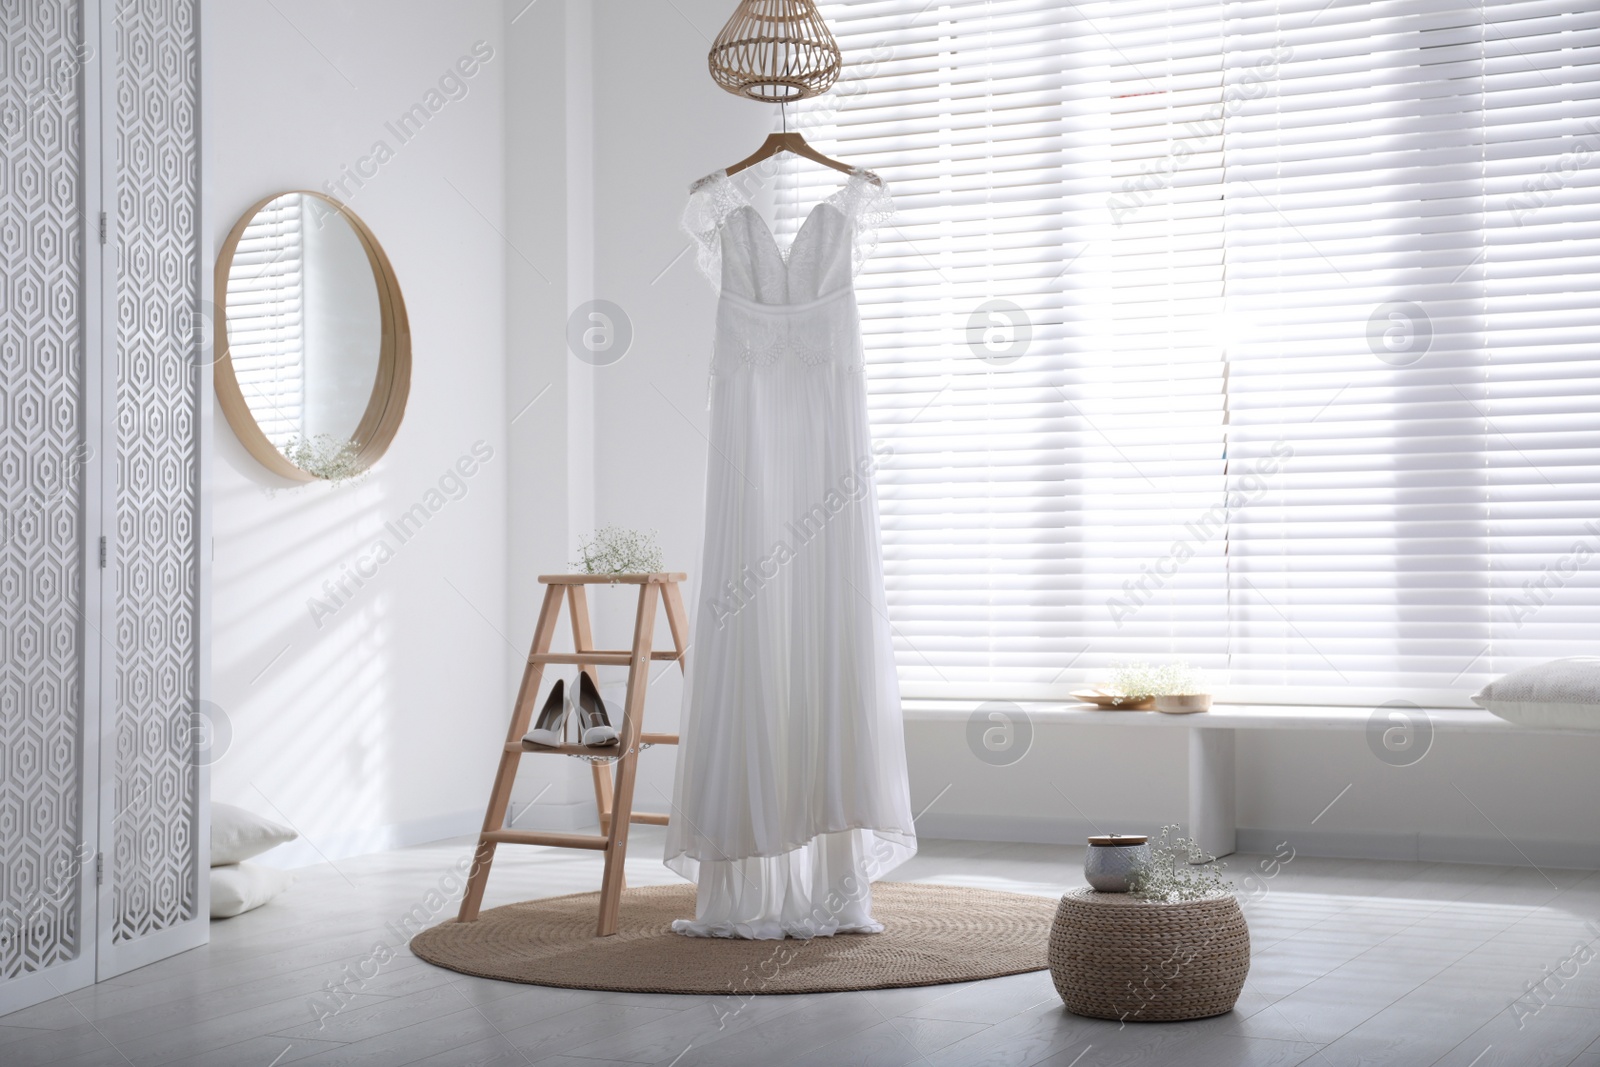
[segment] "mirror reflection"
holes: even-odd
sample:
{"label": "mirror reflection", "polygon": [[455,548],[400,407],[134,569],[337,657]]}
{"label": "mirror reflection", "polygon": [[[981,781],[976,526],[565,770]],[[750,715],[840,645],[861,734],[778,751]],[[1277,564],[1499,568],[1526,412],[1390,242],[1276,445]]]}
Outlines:
{"label": "mirror reflection", "polygon": [[344,216],[325,200],[294,191],[280,196],[262,206],[244,227],[227,274],[225,320],[233,371],[243,398],[262,433],[278,451],[291,459],[354,440],[372,399],[379,370],[383,336],[382,315],[374,264],[364,241]]}

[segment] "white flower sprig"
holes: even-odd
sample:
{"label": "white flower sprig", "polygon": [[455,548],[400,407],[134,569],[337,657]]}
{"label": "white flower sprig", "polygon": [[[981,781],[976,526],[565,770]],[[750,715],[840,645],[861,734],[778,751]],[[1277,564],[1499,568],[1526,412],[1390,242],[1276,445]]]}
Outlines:
{"label": "white flower sprig", "polygon": [[283,448],[284,456],[298,468],[318,478],[337,484],[362,478],[368,471],[358,460],[359,448],[354,442],[327,434],[319,434],[312,437],[297,437],[290,440]]}
{"label": "white flower sprig", "polygon": [[1198,671],[1183,662],[1153,666],[1142,662],[1134,662],[1115,667],[1110,688],[1126,699],[1141,700],[1152,696],[1199,693],[1203,684]]}
{"label": "white flower sprig", "polygon": [[1164,825],[1159,838],[1150,844],[1150,863],[1130,877],[1131,894],[1147,901],[1166,903],[1201,900],[1232,892],[1232,885],[1220,873],[1226,866],[1208,855],[1191,839],[1173,836],[1180,830],[1177,825]]}
{"label": "white flower sprig", "polygon": [[571,565],[585,573],[601,575],[655,573],[662,570],[663,555],[656,538],[656,530],[642,531],[628,530],[609,525],[598,530],[588,538],[579,539],[579,559]]}

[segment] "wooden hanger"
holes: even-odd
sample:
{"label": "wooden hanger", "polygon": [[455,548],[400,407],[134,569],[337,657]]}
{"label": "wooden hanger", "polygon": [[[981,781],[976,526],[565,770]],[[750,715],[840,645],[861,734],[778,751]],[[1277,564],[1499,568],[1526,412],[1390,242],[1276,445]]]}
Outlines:
{"label": "wooden hanger", "polygon": [[783,130],[769,135],[760,147],[748,157],[726,168],[723,173],[729,177],[782,152],[788,152],[846,174],[854,174],[859,170],[867,180],[880,187],[884,184],[879,176],[862,168],[858,168],[824,155],[812,147],[799,132],[792,132],[788,128],[786,103],[780,103],[780,109],[782,117]]}
{"label": "wooden hanger", "polygon": [[770,134],[761,146],[751,155],[725,169],[725,174],[730,176],[783,152],[788,152],[847,174],[860,170],[866,178],[876,185],[882,186],[882,179],[877,175],[824,155],[809,145],[799,132],[782,132]]}

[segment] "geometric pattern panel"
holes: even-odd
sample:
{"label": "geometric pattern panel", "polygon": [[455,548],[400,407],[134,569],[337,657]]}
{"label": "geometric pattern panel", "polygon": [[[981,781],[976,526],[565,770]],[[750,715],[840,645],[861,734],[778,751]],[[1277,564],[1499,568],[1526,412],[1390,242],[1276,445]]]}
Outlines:
{"label": "geometric pattern panel", "polygon": [[85,942],[79,889],[84,695],[83,468],[88,459],[84,426],[83,241],[82,13],[80,0],[3,0],[0,4],[0,858],[0,982],[78,958]]}
{"label": "geometric pattern panel", "polygon": [[115,165],[117,365],[114,604],[116,616],[114,832],[111,869],[114,943],[133,941],[195,918],[198,901],[198,762],[194,729],[198,697],[200,344],[201,340],[198,130],[199,50],[196,0],[118,0],[115,28]]}

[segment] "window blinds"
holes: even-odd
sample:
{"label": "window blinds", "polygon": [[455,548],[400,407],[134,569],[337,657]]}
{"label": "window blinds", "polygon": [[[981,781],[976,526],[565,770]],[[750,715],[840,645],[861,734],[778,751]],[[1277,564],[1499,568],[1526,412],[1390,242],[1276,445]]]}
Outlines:
{"label": "window blinds", "polygon": [[[890,448],[878,471],[888,587],[903,686],[908,696],[1061,696],[1121,661],[1186,659],[1232,698],[1357,704],[1397,698],[1458,703],[1489,676],[1537,660],[1584,651],[1600,630],[1599,470],[1600,364],[1592,356],[1600,227],[1599,15],[1540,0],[1501,3],[1147,2],[854,0],[822,5],[847,58],[841,85],[792,116],[823,150],[886,174],[899,209],[859,282],[874,434]],[[803,166],[780,171],[776,199],[780,232],[829,190],[830,174]]]}
{"label": "window blinds", "polygon": [[226,297],[230,352],[235,375],[262,432],[280,449],[302,435],[304,411],[304,292],[303,233],[305,222],[301,195],[282,196],[257,212],[243,232],[229,274]]}
{"label": "window blinds", "polygon": [[1494,672],[1560,656],[1595,655],[1600,641],[1600,309],[1600,11],[1592,5],[1502,1],[1487,5],[1484,43],[1483,258],[1479,270],[1486,349],[1481,401],[1489,510],[1485,535],[1490,563],[1491,653]]}
{"label": "window blinds", "polygon": [[1431,1],[1344,6],[1266,0],[1228,4],[1229,114],[1223,192],[1226,208],[1230,491],[1276,449],[1283,458],[1255,497],[1229,514],[1230,682],[1386,699],[1396,687],[1462,697],[1482,685],[1489,625],[1483,310],[1481,286],[1482,233],[1483,27],[1477,3]]}

